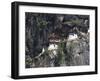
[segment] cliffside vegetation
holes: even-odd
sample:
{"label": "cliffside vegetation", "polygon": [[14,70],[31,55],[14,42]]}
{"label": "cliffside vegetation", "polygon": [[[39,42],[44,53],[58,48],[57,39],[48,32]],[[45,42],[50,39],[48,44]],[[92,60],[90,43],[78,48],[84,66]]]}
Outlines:
{"label": "cliffside vegetation", "polygon": [[[67,66],[85,65],[89,65],[89,29],[89,16],[87,15],[80,15],[62,14],[57,14],[39,13],[34,13],[26,12],[25,15],[25,41],[25,66],[26,68],[43,67],[50,67]],[[49,49],[50,46],[55,47],[55,49]],[[52,42],[49,41],[51,40]],[[55,46],[56,44],[56,48]]]}

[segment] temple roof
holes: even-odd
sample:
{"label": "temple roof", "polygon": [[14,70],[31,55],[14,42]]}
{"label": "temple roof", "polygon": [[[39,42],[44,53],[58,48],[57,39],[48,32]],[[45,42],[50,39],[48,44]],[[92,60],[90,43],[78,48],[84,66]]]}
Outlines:
{"label": "temple roof", "polygon": [[[49,42],[52,43],[56,43],[56,44],[61,42],[61,38],[60,36],[55,34],[56,33],[53,33],[49,35]],[[66,40],[65,38],[62,42],[65,42]]]}

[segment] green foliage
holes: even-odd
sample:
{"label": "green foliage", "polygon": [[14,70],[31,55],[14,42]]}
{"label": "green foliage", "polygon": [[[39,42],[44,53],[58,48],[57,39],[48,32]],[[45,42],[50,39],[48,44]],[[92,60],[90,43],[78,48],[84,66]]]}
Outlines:
{"label": "green foliage", "polygon": [[65,53],[64,55],[65,44],[64,46],[65,43],[61,41],[58,45],[58,51],[57,49],[58,57],[58,61],[60,65],[65,64]]}
{"label": "green foliage", "polygon": [[38,17],[37,19],[36,17],[37,21],[37,27],[42,28],[47,27],[48,22],[46,20],[42,20],[44,19]]}
{"label": "green foliage", "polygon": [[25,60],[26,66],[26,67],[30,67],[31,64],[32,66],[33,61],[32,63],[32,58],[28,56],[28,58],[27,56]]}
{"label": "green foliage", "polygon": [[77,25],[81,25],[83,21],[82,19],[74,19],[76,20],[71,20],[71,22]]}
{"label": "green foliage", "polygon": [[83,19],[74,19],[76,20],[70,19],[72,20],[66,21],[62,24],[73,25],[82,26],[83,24]]}

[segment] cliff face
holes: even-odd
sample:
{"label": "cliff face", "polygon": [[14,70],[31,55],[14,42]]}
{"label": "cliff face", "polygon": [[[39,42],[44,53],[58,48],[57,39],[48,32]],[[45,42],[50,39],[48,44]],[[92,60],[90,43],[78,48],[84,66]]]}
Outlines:
{"label": "cliff face", "polygon": [[[67,66],[84,65],[89,65],[89,31],[88,33],[89,27],[89,16],[87,15],[77,15],[53,14],[34,13],[33,13],[27,12],[25,14],[25,36],[26,34],[25,40],[26,38],[25,45],[25,56],[26,56],[25,60],[26,68],[43,67],[50,67],[63,66]],[[51,44],[50,39],[50,35],[53,34],[57,36],[58,36],[60,41],[56,43],[57,42],[52,42],[53,46],[54,49],[56,45],[56,49],[49,50],[49,48]],[[73,39],[70,38],[72,35]],[[74,36],[76,37],[73,37]]]}

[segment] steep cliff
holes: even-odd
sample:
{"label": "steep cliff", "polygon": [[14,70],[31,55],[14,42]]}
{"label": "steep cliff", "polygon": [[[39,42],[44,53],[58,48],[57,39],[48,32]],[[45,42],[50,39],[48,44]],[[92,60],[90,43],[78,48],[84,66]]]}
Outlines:
{"label": "steep cliff", "polygon": [[[26,34],[25,40],[26,38],[25,45],[25,56],[26,56],[25,60],[26,68],[41,67],[50,67],[63,66],[67,66],[84,65],[89,65],[89,29],[89,16],[87,15],[79,15],[61,14],[56,14],[38,13],[34,13],[26,12],[25,15],[25,36]],[[57,48],[51,50],[49,49],[51,44],[52,44],[52,48]],[[54,41],[50,42],[51,39]],[[54,38],[53,35],[53,33],[54,34]],[[51,37],[50,39],[50,36],[53,36]]]}

